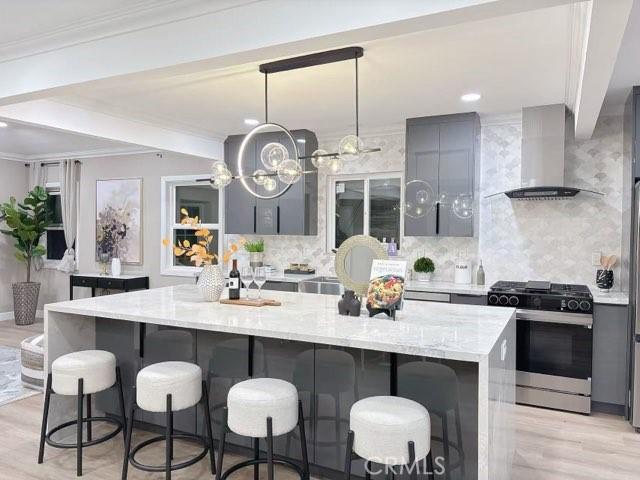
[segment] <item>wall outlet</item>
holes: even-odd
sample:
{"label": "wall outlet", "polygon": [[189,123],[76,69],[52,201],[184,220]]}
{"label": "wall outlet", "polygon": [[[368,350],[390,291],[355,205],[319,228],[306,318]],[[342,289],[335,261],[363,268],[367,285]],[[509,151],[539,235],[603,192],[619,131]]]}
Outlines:
{"label": "wall outlet", "polygon": [[601,252],[594,252],[592,253],[591,262],[593,266],[600,266],[601,256]]}

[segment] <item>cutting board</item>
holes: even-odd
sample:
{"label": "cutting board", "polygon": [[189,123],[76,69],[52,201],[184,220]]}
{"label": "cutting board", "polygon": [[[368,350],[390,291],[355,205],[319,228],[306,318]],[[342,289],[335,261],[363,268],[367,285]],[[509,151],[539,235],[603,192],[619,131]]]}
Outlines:
{"label": "cutting board", "polygon": [[265,299],[241,299],[235,300],[225,299],[221,299],[220,302],[222,304],[237,305],[258,307],[269,306],[281,306],[281,302],[275,300]]}

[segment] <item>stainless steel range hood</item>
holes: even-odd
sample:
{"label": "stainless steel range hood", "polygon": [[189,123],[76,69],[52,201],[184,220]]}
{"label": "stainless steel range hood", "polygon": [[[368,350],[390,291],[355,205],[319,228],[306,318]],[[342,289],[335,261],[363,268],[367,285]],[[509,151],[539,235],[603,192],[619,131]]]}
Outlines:
{"label": "stainless steel range hood", "polygon": [[547,200],[566,199],[574,197],[579,193],[584,192],[602,196],[602,193],[573,187],[565,186],[564,177],[565,150],[566,146],[574,141],[574,127],[573,118],[564,104],[557,104],[543,106],[523,108],[522,113],[521,183],[521,188],[514,189],[487,196],[491,197],[504,194],[515,200]]}

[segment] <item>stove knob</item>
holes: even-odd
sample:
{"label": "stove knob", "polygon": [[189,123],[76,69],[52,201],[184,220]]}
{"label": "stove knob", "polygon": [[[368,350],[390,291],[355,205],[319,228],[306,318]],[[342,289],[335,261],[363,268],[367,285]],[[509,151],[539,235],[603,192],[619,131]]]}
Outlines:
{"label": "stove knob", "polygon": [[499,299],[497,295],[493,294],[491,295],[490,295],[488,300],[490,305],[497,305],[499,301]]}
{"label": "stove knob", "polygon": [[584,300],[580,302],[580,310],[585,311],[589,311],[591,308],[591,303],[588,301]]}
{"label": "stove knob", "polygon": [[576,300],[572,299],[568,301],[567,305],[569,309],[573,311],[578,309],[579,308],[579,304]]}
{"label": "stove knob", "polygon": [[518,305],[519,303],[519,298],[515,296],[510,296],[509,299],[509,305],[514,307]]}
{"label": "stove knob", "polygon": [[509,302],[509,298],[505,295],[501,295],[499,298],[499,303],[502,305],[507,305]]}

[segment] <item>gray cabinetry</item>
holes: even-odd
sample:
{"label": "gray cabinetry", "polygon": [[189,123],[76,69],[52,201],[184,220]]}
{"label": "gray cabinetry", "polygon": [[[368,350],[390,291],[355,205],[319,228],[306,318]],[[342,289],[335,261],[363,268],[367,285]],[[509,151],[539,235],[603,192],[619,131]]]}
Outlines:
{"label": "gray cabinetry", "polygon": [[628,371],[629,319],[627,306],[607,305],[596,304],[594,308],[592,379],[592,401],[618,407],[619,414],[626,404],[628,397]]}
{"label": "gray cabinetry", "polygon": [[633,172],[633,176],[636,180],[640,178],[640,86],[635,86],[632,90],[625,105],[624,118],[624,145],[625,157],[630,156]]}
{"label": "gray cabinetry", "polygon": [[432,188],[436,201],[435,206],[423,215],[405,215],[405,236],[447,236],[468,237],[474,235],[473,218],[459,218],[453,211],[453,202],[460,195],[474,195],[476,157],[479,155],[478,141],[480,129],[479,118],[476,113],[458,114],[408,119],[406,131],[406,176],[407,186],[405,190],[406,202],[420,208],[420,191],[424,189],[424,181]]}
{"label": "gray cabinetry", "polygon": [[[232,234],[289,235],[317,235],[317,201],[318,181],[317,174],[309,173],[290,187],[283,196],[273,199],[260,199],[247,192],[240,180],[234,180],[225,190],[225,232]],[[260,159],[262,148],[269,142],[279,142],[292,151],[291,143],[287,136],[281,133],[270,132],[257,135],[247,146],[244,153],[242,167],[244,175],[250,175],[257,169],[265,169]],[[245,135],[232,135],[225,140],[225,161],[234,175],[239,175],[237,159],[240,146]],[[296,144],[300,156],[308,155],[318,148],[315,134],[307,130],[297,130],[291,132],[296,140],[303,140]],[[255,185],[252,179],[246,180],[256,192],[262,195],[270,195],[263,187]],[[316,170],[310,160],[301,160],[303,170],[312,172]]]}
{"label": "gray cabinetry", "polygon": [[451,294],[451,303],[454,304],[484,305],[487,305],[487,295],[482,295],[460,294]]}

